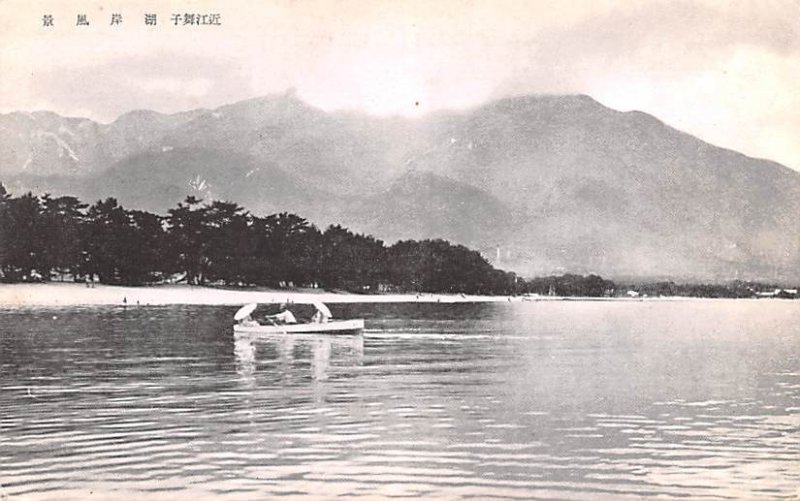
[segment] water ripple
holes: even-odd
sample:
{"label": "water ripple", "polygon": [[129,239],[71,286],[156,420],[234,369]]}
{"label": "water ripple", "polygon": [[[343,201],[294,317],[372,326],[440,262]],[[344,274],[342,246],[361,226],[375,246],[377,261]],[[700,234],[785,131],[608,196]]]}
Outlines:
{"label": "water ripple", "polygon": [[59,323],[52,323],[53,311],[4,309],[0,342],[0,499],[274,498],[567,499],[640,499],[646,497],[702,499],[789,499],[798,497],[800,448],[800,343],[789,331],[800,319],[794,303],[683,302],[648,305],[647,309],[569,302],[478,305],[338,306],[337,316],[367,316],[368,329],[363,336],[277,336],[235,342],[227,320],[235,308],[129,308],[58,310]]}

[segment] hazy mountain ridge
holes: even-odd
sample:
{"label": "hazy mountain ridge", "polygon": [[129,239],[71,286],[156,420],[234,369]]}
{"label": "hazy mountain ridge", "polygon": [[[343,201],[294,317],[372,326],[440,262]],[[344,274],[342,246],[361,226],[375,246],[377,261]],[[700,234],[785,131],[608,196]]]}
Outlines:
{"label": "hazy mountain ridge", "polygon": [[41,111],[29,113],[17,112],[0,115],[0,171],[3,175],[84,176],[96,174],[110,168],[114,162],[149,149],[162,147],[160,141],[171,130],[181,126],[198,114],[201,110],[166,115],[152,111],[138,110],[124,114],[112,123],[102,124],[85,118],[63,117],[51,112]]}
{"label": "hazy mountain ridge", "polygon": [[440,146],[426,160],[423,168],[446,173],[454,178],[486,189],[498,197],[503,193],[513,206],[527,206],[530,219],[509,244],[525,253],[517,262],[570,262],[566,269],[595,270],[630,275],[650,275],[660,268],[662,275],[712,278],[718,276],[768,272],[768,268],[790,270],[798,264],[798,216],[800,212],[800,175],[784,167],[712,146],[669,127],[642,112],[615,112],[584,96],[509,99],[491,103],[468,114],[439,140]]}
{"label": "hazy mountain ridge", "polygon": [[498,248],[502,266],[536,274],[563,271],[596,272],[611,276],[657,276],[681,278],[796,278],[800,272],[800,174],[778,164],[718,148],[672,128],[646,113],[612,111],[587,96],[532,96],[503,99],[463,112],[442,112],[417,120],[322,112],[289,94],[247,100],[213,109],[167,115],[146,111],[131,112],[106,125],[44,112],[0,114],[0,178],[14,193],[26,189],[75,194],[87,200],[116,195],[124,205],[162,212],[188,194],[236,201],[255,212],[293,210],[323,225],[337,221],[385,239],[440,236],[480,248],[491,258]]}

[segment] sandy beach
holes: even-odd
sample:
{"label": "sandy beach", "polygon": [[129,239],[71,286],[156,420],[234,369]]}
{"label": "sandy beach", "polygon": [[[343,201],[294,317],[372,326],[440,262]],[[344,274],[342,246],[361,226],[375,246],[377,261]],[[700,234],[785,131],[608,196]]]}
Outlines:
{"label": "sandy beach", "polygon": [[52,282],[50,283],[0,284],[0,307],[57,307],[80,306],[125,305],[240,305],[253,302],[260,303],[308,303],[321,300],[326,303],[458,303],[481,302],[562,301],[628,302],[714,300],[713,298],[684,297],[680,296],[626,297],[496,296],[422,293],[418,294],[358,294],[308,289],[230,289],[202,286],[176,285],[162,285],[130,287],[98,284],[88,288],[84,284],[68,282]]}
{"label": "sandy beach", "polygon": [[480,296],[433,294],[390,294],[368,295],[326,292],[266,289],[241,290],[182,285],[174,285],[131,287],[100,285],[90,288],[83,284],[67,283],[48,283],[44,284],[0,284],[0,307],[52,306],[131,305],[179,305],[235,305],[253,302],[263,303],[288,302],[303,303],[318,299],[327,303],[431,302],[450,303],[463,302],[509,302],[508,296]]}

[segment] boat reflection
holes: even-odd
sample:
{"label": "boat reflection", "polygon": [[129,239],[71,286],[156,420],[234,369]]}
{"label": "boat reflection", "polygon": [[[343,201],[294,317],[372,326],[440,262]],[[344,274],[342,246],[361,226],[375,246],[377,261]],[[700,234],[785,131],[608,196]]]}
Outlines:
{"label": "boat reflection", "polygon": [[362,335],[342,336],[335,336],[320,334],[293,334],[289,335],[277,333],[275,334],[239,335],[235,337],[234,352],[236,363],[236,371],[242,383],[247,386],[255,386],[259,380],[274,382],[276,378],[283,381],[291,381],[310,377],[316,381],[326,381],[333,372],[361,365],[364,354],[364,340]]}

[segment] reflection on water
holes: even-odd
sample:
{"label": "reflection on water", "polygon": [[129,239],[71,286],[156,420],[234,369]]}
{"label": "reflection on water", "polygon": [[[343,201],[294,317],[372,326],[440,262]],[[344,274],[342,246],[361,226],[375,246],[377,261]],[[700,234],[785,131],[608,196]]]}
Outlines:
{"label": "reflection on water", "polygon": [[257,354],[260,350],[264,355],[260,363],[268,366],[271,360],[281,369],[274,374],[285,379],[297,376],[298,370],[292,370],[295,360],[302,364],[305,355],[310,353],[311,368],[310,373],[314,381],[320,382],[327,380],[330,371],[332,352],[335,356],[334,367],[350,368],[360,364],[364,354],[364,341],[362,335],[327,335],[299,334],[289,335],[278,333],[274,334],[240,335],[235,336],[234,352],[236,359],[237,371],[245,385],[253,386],[256,382]]}
{"label": "reflection on water", "polygon": [[563,302],[472,305],[354,305],[333,307],[336,317],[367,317],[364,336],[274,335],[234,338],[228,319],[236,308],[186,307],[0,311],[0,499],[223,498],[229,499],[418,497],[439,499],[478,498],[619,499],[657,496],[696,499],[779,499],[798,498],[800,449],[800,303],[784,301],[689,301],[681,302]]}

